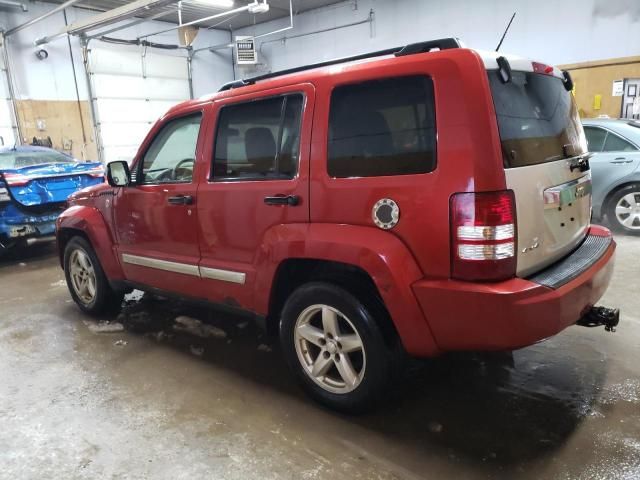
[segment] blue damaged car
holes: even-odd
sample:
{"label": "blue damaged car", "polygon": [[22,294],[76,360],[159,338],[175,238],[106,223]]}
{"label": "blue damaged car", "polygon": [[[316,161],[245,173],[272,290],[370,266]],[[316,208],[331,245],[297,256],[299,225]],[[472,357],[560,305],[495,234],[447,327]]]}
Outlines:
{"label": "blue damaged car", "polygon": [[17,146],[12,148],[0,148],[0,254],[14,246],[27,244],[42,239],[52,238],[55,233],[55,221],[64,208],[67,198],[75,191],[104,182],[104,168],[100,162],[81,162],[66,154],[49,148],[32,146]]}

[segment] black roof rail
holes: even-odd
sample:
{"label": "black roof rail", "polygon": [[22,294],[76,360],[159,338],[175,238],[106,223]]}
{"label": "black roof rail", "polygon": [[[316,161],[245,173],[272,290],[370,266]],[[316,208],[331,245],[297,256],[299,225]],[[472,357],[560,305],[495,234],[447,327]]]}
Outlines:
{"label": "black roof rail", "polygon": [[403,56],[421,53],[425,53],[435,49],[442,50],[458,48],[462,48],[460,41],[456,38],[445,38],[415,43],[400,47],[393,48],[352,56],[292,68],[256,76],[245,79],[235,80],[224,84],[219,88],[219,92],[254,84],[259,81],[284,75],[301,72],[307,70],[364,59],[390,55]]}
{"label": "black roof rail", "polygon": [[463,48],[458,38],[445,38],[441,39],[433,40],[410,44],[404,47],[394,55],[401,56],[428,52],[434,49],[443,50],[450,49]]}

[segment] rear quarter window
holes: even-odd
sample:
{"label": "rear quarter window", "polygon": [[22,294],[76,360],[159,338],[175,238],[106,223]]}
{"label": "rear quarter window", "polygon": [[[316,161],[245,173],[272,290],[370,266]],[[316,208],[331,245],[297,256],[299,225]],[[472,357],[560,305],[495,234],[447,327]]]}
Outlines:
{"label": "rear quarter window", "polygon": [[428,173],[436,168],[436,135],[433,84],[431,78],[424,76],[412,76],[371,81],[336,87],[332,93],[330,108],[327,168],[330,176],[338,178],[401,175]]}

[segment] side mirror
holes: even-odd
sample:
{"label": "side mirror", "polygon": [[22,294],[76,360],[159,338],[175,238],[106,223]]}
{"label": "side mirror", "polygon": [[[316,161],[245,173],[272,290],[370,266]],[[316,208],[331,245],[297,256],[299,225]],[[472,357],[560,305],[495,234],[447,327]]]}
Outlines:
{"label": "side mirror", "polygon": [[107,180],[109,185],[113,187],[124,187],[130,185],[131,178],[128,163],[125,161],[115,161],[107,164]]}

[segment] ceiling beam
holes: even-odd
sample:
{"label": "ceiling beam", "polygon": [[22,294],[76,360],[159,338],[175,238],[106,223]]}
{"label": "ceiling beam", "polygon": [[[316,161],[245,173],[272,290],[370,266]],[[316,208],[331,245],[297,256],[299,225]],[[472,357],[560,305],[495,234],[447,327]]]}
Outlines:
{"label": "ceiling beam", "polygon": [[28,8],[26,4],[18,1],[10,0],[0,0],[0,6],[4,6],[16,8],[20,8],[23,12],[27,12]]}
{"label": "ceiling beam", "polygon": [[41,45],[66,35],[71,35],[83,33],[98,28],[131,18],[138,15],[147,14],[156,9],[172,4],[177,3],[176,0],[137,0],[116,8],[76,22],[66,27],[53,35],[42,37],[35,41],[35,45]]}
{"label": "ceiling beam", "polygon": [[9,36],[14,34],[22,30],[63,10],[68,7],[73,5],[79,2],[81,0],[68,0],[60,5],[45,13],[41,15],[31,19],[26,22],[19,25],[6,31],[5,36]]}

